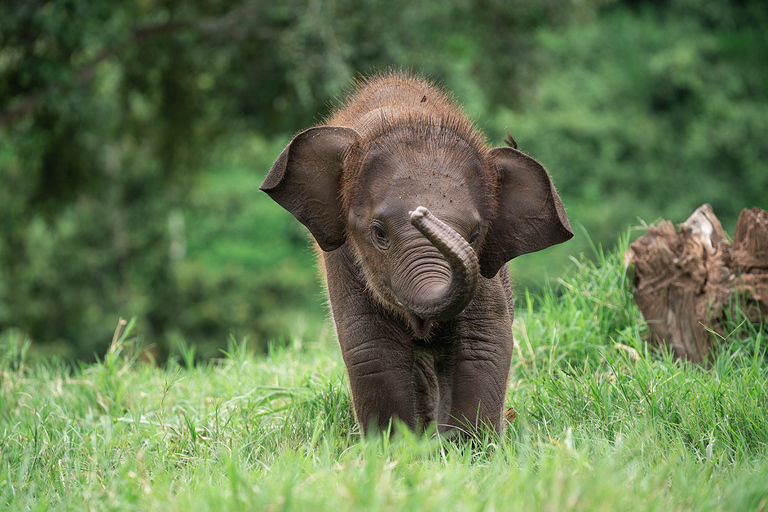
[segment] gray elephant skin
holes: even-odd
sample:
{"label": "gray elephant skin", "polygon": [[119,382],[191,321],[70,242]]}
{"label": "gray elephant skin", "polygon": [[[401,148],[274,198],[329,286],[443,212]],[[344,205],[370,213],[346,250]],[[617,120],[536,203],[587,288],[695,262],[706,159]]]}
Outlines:
{"label": "gray elephant skin", "polygon": [[535,160],[510,146],[491,148],[451,97],[422,77],[402,72],[389,72],[358,80],[345,100],[324,123],[296,135],[279,156],[260,188],[307,227],[316,240],[341,350],[348,373],[357,421],[366,433],[387,428],[395,417],[418,432],[435,422],[439,433],[458,431],[471,436],[485,427],[502,433],[502,415],[513,348],[513,306],[507,262],[514,257],[566,241],[573,236],[563,205],[545,169]]}

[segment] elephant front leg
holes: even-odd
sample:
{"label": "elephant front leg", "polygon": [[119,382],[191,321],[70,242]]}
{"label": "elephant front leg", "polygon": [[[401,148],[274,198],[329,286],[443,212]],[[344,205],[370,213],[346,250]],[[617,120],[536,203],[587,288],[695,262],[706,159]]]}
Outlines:
{"label": "elephant front leg", "polygon": [[499,434],[503,431],[502,413],[504,406],[510,365],[514,346],[511,309],[503,294],[498,293],[493,297],[478,302],[484,308],[472,307],[456,322],[450,359],[451,364],[447,365],[449,373],[442,376],[444,381],[449,382],[451,398],[447,420],[442,420],[441,431],[458,430],[470,436],[489,426]]}
{"label": "elephant front leg", "polygon": [[408,425],[411,429],[415,428],[413,380],[413,353],[406,340],[401,339],[394,330],[392,325],[385,325],[376,316],[358,316],[353,326],[344,321],[337,322],[338,336],[349,378],[353,403],[358,422],[366,435],[372,429],[387,430],[392,419],[398,419]]}
{"label": "elephant front leg", "polygon": [[413,378],[414,354],[409,334],[404,324],[385,312],[372,298],[360,276],[351,271],[349,260],[342,260],[343,248],[325,255],[329,296],[342,354],[348,374],[355,413],[359,424],[366,434],[373,429],[386,430],[394,418],[402,421],[412,429],[416,428]]}
{"label": "elephant front leg", "polygon": [[456,352],[452,372],[452,398],[447,422],[440,431],[448,431],[456,429],[466,434],[472,435],[485,428],[493,428],[499,435],[502,431],[501,415],[504,405],[511,355],[511,351],[504,346],[495,344],[488,346],[484,342],[463,342]]}

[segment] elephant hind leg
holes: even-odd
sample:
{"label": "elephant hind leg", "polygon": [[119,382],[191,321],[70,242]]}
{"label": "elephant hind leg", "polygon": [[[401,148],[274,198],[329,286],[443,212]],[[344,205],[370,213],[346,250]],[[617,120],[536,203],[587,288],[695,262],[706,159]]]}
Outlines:
{"label": "elephant hind leg", "polygon": [[437,420],[437,414],[440,398],[438,378],[436,373],[434,356],[427,352],[419,352],[414,353],[413,380],[414,384],[415,404],[415,416],[417,429],[423,432],[429,425]]}

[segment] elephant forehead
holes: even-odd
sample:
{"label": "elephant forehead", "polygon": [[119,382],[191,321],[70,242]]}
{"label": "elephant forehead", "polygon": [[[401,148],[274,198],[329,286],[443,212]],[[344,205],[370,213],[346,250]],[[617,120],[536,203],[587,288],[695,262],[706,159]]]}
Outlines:
{"label": "elephant forehead", "polygon": [[444,201],[450,204],[455,201],[463,203],[470,201],[477,196],[478,192],[472,185],[470,181],[464,178],[444,177],[437,174],[426,177],[396,176],[387,182],[382,196],[385,200],[395,202],[403,202],[409,204],[420,201],[433,203],[433,206]]}
{"label": "elephant forehead", "polygon": [[370,181],[362,188],[365,192],[364,202],[368,204],[376,213],[383,213],[399,211],[411,211],[419,206],[423,206],[435,212],[451,212],[457,208],[476,210],[479,204],[479,192],[467,179],[436,173],[434,175],[424,176],[405,173],[391,176],[378,176]]}
{"label": "elephant forehead", "polygon": [[457,137],[444,136],[440,137],[412,138],[409,131],[403,131],[395,138],[385,139],[368,148],[355,180],[348,182],[353,190],[348,189],[349,204],[357,210],[372,209],[371,213],[385,209],[400,214],[424,205],[436,214],[441,213],[455,216],[455,209],[464,209],[469,212],[483,210],[493,192],[483,156]]}
{"label": "elephant forehead", "polygon": [[386,197],[389,201],[399,197],[412,198],[418,196],[425,196],[432,199],[443,197],[457,199],[488,193],[483,190],[486,181],[479,166],[461,160],[455,161],[421,155],[421,159],[412,157],[399,159],[390,156],[372,159],[360,175],[359,187],[379,197]]}

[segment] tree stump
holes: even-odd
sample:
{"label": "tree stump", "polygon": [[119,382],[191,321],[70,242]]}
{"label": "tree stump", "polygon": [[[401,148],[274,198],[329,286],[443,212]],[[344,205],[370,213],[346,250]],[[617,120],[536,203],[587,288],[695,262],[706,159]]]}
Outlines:
{"label": "tree stump", "polygon": [[729,243],[720,223],[709,205],[705,204],[699,208],[682,224],[678,233],[670,221],[663,221],[656,227],[649,228],[646,234],[633,243],[625,255],[625,263],[634,266],[635,300],[651,330],[652,343],[667,345],[676,356],[700,363],[704,361],[713,345],[728,337],[728,320],[738,318],[739,309],[753,323],[763,323],[768,317],[768,212],[759,208],[745,209],[741,212],[735,231],[733,244]]}

